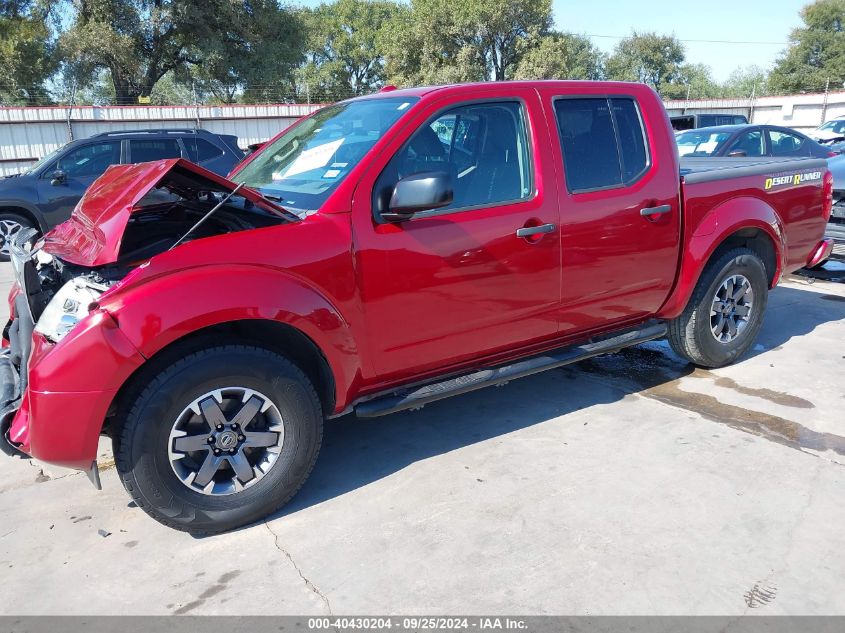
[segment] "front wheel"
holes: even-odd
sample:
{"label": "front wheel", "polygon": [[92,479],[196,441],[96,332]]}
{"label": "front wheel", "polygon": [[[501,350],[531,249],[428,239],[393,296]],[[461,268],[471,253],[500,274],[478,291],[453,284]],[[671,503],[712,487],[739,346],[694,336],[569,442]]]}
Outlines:
{"label": "front wheel", "polygon": [[298,491],[314,467],[322,437],[322,410],[313,386],[304,373],[287,359],[262,348],[232,345],[199,350],[172,364],[153,378],[135,399],[115,440],[116,465],[124,485],[139,507],[160,522],[172,528],[202,534],[217,533],[257,521],[280,508]]}
{"label": "front wheel", "polygon": [[713,368],[731,364],[748,351],[755,341],[761,328],[768,295],[768,280],[764,263],[755,252],[745,248],[737,248],[726,252],[706,266],[684,312],[669,324],[669,342],[675,352],[696,365]]}

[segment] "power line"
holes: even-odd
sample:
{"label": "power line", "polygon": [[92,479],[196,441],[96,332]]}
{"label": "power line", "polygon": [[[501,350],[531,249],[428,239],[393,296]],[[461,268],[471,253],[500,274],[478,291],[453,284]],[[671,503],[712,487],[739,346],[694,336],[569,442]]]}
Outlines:
{"label": "power line", "polygon": [[[761,41],[718,40],[701,39],[678,39],[678,41],[685,43],[702,43],[725,44],[756,45],[780,45],[784,46],[789,44],[789,42]],[[630,35],[621,36],[617,35],[591,34],[586,34],[587,37],[603,38],[608,39],[626,39],[632,36]]]}

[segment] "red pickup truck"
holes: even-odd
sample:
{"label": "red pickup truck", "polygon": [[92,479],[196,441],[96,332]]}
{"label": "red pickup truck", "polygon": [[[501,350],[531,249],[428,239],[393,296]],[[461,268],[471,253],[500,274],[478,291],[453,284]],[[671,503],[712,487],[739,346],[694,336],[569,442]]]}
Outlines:
{"label": "red pickup truck", "polygon": [[389,91],[328,106],[286,130],[246,161],[226,180],[180,159],[112,167],[88,190],[70,220],[31,245],[23,234],[11,248],[16,278],[0,364],[3,450],[83,470],[99,485],[96,455],[99,435],[111,435],[118,474],[139,507],[170,527],[209,534],[255,521],[285,504],[300,489],[316,462],[324,419],[351,413],[369,417],[392,413],[661,337],[690,362],[709,368],[733,362],[751,347],[761,327],[768,292],[784,273],[824,260],[832,245],[822,238],[831,209],[831,179],[824,160],[717,159],[680,164],[669,121],[656,93],[639,84],[556,81],[465,85]]}

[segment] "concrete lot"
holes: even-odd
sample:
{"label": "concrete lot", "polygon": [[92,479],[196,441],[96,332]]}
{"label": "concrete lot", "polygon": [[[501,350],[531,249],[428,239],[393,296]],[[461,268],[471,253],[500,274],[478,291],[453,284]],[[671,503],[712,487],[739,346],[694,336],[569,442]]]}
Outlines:
{"label": "concrete lot", "polygon": [[289,507],[263,524],[218,537],[199,539],[163,528],[130,504],[111,465],[107,444],[103,443],[103,492],[96,492],[85,477],[17,459],[0,459],[0,614],[362,614],[366,613],[623,614],[845,614],[845,284],[792,277],[772,294],[764,331],[751,357],[734,366],[709,373],[684,365],[660,342],[376,421],[340,420],[328,424],[323,452],[312,477]]}

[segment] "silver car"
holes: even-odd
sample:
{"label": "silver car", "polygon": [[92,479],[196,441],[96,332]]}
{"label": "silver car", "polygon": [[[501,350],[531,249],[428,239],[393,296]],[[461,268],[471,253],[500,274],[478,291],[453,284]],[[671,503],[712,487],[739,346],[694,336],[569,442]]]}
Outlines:
{"label": "silver car", "polygon": [[828,166],[833,176],[833,210],[827,228],[825,236],[834,239],[833,257],[845,258],[845,155],[841,155],[828,159]]}

